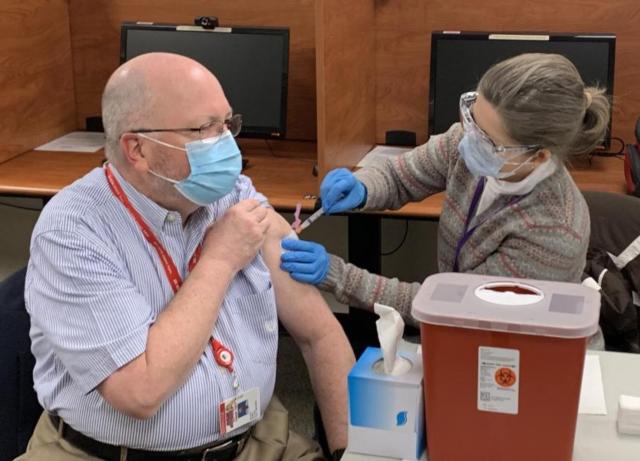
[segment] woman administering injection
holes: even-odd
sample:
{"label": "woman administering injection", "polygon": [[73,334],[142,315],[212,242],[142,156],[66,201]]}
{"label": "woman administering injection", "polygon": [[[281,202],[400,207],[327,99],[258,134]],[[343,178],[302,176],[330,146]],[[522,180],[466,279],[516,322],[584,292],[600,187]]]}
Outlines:
{"label": "woman administering injection", "polygon": [[[396,209],[411,201],[419,201],[437,192],[446,191],[438,229],[438,263],[440,272],[465,272],[560,281],[579,282],[585,262],[590,226],[587,205],[563,164],[571,155],[589,152],[599,144],[605,135],[609,119],[609,103],[602,89],[585,86],[575,66],[563,56],[551,54],[524,54],[496,64],[484,74],[476,90],[460,96],[460,120],[445,133],[431,138],[427,143],[382,165],[363,169],[353,174],[345,169],[331,170],[322,183],[320,192],[325,213],[329,214],[358,209],[371,210]],[[370,310],[376,301],[395,307],[409,323],[414,323],[410,315],[411,302],[420,285],[372,274],[327,253],[322,245],[308,241],[289,239],[283,241],[282,267],[295,279],[334,293],[337,300]]]}

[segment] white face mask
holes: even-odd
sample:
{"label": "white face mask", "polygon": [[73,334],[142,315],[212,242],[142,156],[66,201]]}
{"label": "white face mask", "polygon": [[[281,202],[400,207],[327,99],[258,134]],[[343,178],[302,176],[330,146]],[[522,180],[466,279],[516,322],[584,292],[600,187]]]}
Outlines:
{"label": "white face mask", "polygon": [[[475,122],[471,109],[478,96],[478,92],[468,92],[461,95],[460,100],[460,112],[464,135],[459,144],[458,149],[463,160],[472,174],[477,177],[491,177],[499,179],[507,179],[517,174],[523,166],[533,161],[535,157],[533,153],[541,147],[533,144],[517,145],[496,145],[491,139]],[[511,161],[526,153],[531,153],[530,157],[524,162]],[[507,172],[501,171],[504,165],[517,165],[514,170]]]}
{"label": "white face mask", "polygon": [[[520,171],[522,167],[532,162],[536,156],[532,154],[523,162],[512,162],[511,160],[522,155],[525,152],[517,152],[508,157],[502,154],[497,153],[490,144],[474,131],[466,132],[458,145],[458,149],[462,158],[470,172],[477,177],[493,177],[499,179],[506,179],[514,176]],[[517,165],[513,170],[506,172],[501,171],[505,165]]]}

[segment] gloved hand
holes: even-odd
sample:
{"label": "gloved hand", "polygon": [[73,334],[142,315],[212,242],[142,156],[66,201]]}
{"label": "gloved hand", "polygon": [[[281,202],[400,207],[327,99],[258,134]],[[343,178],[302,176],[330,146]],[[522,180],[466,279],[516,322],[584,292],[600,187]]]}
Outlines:
{"label": "gloved hand", "polygon": [[322,202],[322,206],[326,214],[331,214],[354,209],[363,206],[366,201],[367,193],[366,189],[363,183],[356,178],[350,171],[345,168],[339,168],[329,172],[322,182],[320,189],[320,194]]}
{"label": "gloved hand", "polygon": [[322,282],[326,277],[329,267],[329,257],[324,247],[318,243],[290,238],[282,240],[281,246],[285,251],[281,256],[281,263],[280,268],[289,273],[292,278],[300,282],[316,285]]}

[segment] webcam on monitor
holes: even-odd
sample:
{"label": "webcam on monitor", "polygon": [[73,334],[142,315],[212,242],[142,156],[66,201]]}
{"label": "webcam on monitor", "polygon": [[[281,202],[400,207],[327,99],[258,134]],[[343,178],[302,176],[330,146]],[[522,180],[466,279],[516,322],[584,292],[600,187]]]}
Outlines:
{"label": "webcam on monitor", "polygon": [[194,19],[194,25],[199,26],[205,29],[213,29],[219,26],[219,21],[217,17],[213,16],[199,16]]}

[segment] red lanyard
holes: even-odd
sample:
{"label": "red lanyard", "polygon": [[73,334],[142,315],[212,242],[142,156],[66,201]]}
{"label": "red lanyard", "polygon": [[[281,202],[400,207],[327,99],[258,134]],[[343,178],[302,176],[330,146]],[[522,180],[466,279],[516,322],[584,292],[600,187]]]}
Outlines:
{"label": "red lanyard", "polygon": [[[158,254],[168,280],[174,292],[177,293],[183,281],[177,268],[171,257],[139,213],[132,205],[107,163],[104,168],[105,174],[111,190],[115,196],[124,206],[138,225],[145,239],[151,244]],[[210,343],[216,363],[220,366],[226,368],[229,372],[233,372],[233,363],[234,357],[232,352],[221,343],[212,337]],[[199,244],[189,261],[188,266],[189,271],[192,271],[200,258],[203,244]]]}

